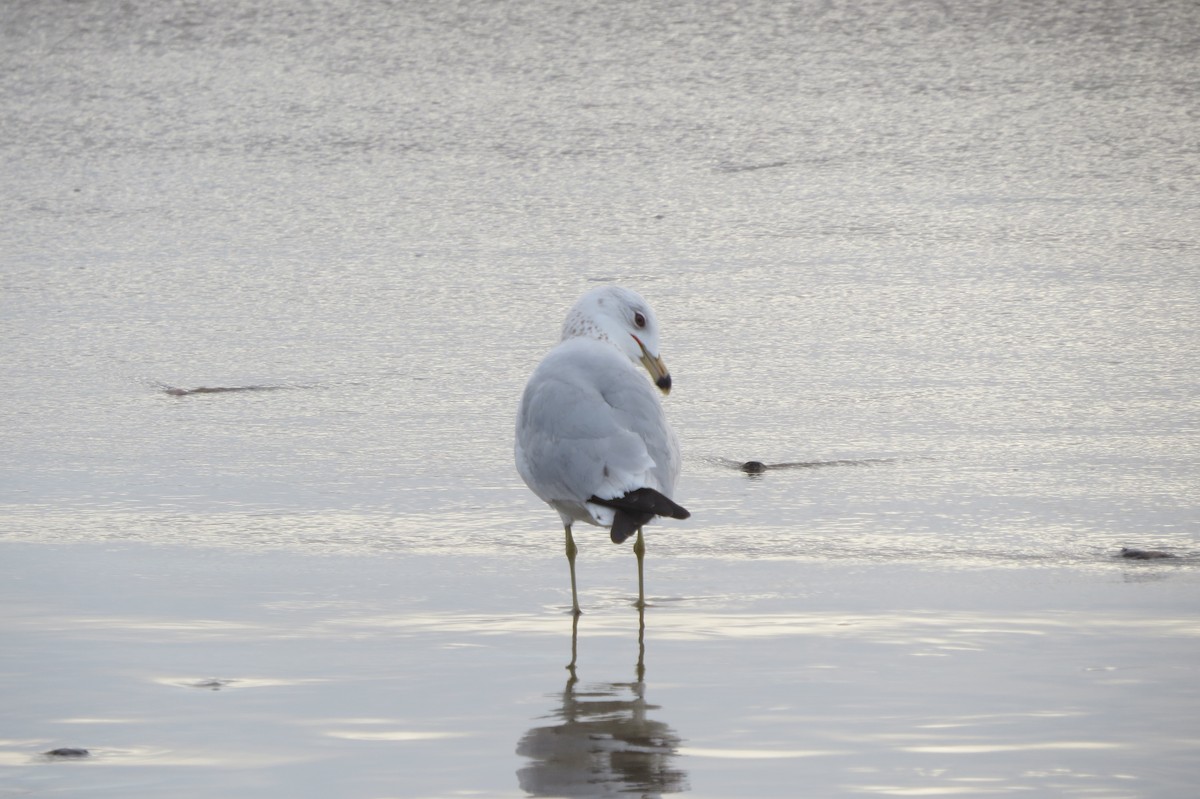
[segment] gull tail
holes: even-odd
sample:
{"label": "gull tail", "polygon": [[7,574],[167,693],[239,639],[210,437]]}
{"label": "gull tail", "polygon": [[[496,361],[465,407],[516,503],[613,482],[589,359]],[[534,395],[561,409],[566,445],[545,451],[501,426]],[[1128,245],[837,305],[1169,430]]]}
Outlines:
{"label": "gull tail", "polygon": [[618,544],[622,543],[656,515],[680,519],[688,519],[691,513],[657,490],[644,487],[628,492],[622,496],[609,499],[602,499],[593,495],[586,501],[615,510],[614,519],[610,533],[611,540]]}

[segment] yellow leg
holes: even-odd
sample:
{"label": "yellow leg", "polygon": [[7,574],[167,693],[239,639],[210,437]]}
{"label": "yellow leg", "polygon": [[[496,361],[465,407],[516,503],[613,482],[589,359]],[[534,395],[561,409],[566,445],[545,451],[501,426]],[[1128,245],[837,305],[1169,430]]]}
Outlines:
{"label": "yellow leg", "polygon": [[577,552],[577,548],[572,536],[571,527],[568,523],[565,527],[565,550],[569,565],[573,607],[572,610],[575,615],[579,615],[581,612],[578,600],[577,593],[575,567],[575,559]]}
{"label": "yellow leg", "polygon": [[636,605],[639,609],[645,608],[646,604],[644,596],[644,566],[643,562],[646,548],[642,530],[643,529],[639,528],[633,550],[637,558],[639,595]]}

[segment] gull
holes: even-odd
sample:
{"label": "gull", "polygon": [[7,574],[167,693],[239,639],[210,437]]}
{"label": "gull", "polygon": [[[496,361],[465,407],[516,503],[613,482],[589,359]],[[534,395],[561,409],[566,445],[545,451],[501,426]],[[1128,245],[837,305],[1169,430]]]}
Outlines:
{"label": "gull", "polygon": [[641,364],[664,395],[670,392],[671,377],[659,353],[659,326],[651,307],[638,293],[618,286],[604,286],[585,293],[570,310],[564,322],[561,341],[540,361],[524,389],[516,419],[515,466],[528,487],[560,514],[564,527],[566,552],[570,570],[573,614],[580,614],[575,571],[576,548],[571,526],[578,521],[609,528],[611,540],[618,545],[636,533],[634,548],[638,566],[638,608],[645,608],[643,526],[657,516],[687,519],[690,513],[671,499],[681,466],[678,440],[668,424],[657,393],[637,367]]}

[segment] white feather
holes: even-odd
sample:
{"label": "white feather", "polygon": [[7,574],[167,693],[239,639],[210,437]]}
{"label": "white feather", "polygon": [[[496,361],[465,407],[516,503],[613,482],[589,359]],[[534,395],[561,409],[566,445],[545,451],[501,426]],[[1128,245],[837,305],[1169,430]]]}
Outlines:
{"label": "white feather", "polygon": [[672,497],[680,469],[679,442],[667,422],[659,396],[640,364],[643,346],[652,357],[659,357],[658,325],[650,306],[637,293],[617,287],[604,287],[585,294],[568,313],[561,342],[538,365],[526,385],[517,415],[515,455],[517,470],[533,492],[559,512],[565,525],[580,521],[610,527],[614,511],[586,502],[590,496],[608,500],[645,486]]}

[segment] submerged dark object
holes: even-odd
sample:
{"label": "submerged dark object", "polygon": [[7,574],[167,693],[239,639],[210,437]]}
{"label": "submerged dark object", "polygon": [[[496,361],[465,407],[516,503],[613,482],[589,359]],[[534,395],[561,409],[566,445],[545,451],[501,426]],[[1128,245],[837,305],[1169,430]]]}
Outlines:
{"label": "submerged dark object", "polygon": [[1124,558],[1144,560],[1172,558],[1178,557],[1175,555],[1164,551],[1154,550],[1144,550],[1133,548],[1123,547],[1120,552],[1120,556]]}
{"label": "submerged dark object", "polygon": [[180,397],[198,394],[205,394],[281,390],[286,386],[255,385],[245,386],[203,386],[192,388],[167,387],[163,390],[167,395]]}
{"label": "submerged dark object", "polygon": [[773,463],[766,463],[756,460],[751,460],[742,462],[719,458],[714,461],[726,466],[730,466],[750,475],[758,475],[770,470],[793,469],[810,469],[828,467],[853,466],[866,466],[880,464],[893,463],[891,459],[834,460]]}
{"label": "submerged dark object", "polygon": [[81,748],[75,748],[65,747],[63,748],[57,748],[43,753],[44,755],[52,757],[69,758],[80,758],[90,756],[89,750]]}
{"label": "submerged dark object", "polygon": [[716,171],[727,173],[735,173],[782,167],[787,166],[789,162],[781,160],[777,161],[758,163],[737,163],[727,162],[720,164],[716,167]]}

